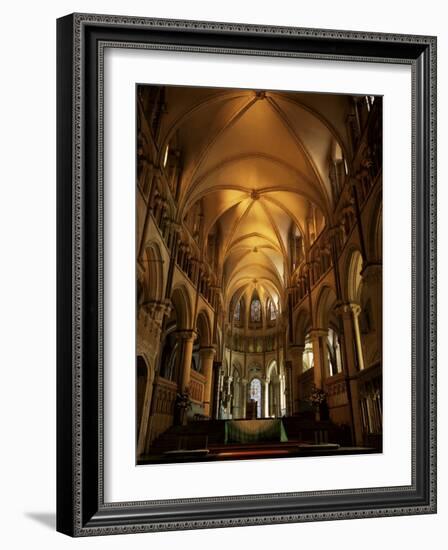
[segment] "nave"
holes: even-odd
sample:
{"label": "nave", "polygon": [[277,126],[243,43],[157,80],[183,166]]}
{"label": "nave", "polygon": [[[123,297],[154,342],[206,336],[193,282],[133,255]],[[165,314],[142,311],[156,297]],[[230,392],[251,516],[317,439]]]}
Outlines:
{"label": "nave", "polygon": [[187,460],[212,460],[382,451],[382,98],[253,90],[150,86],[139,86],[137,96],[137,295],[136,442],[138,463]]}

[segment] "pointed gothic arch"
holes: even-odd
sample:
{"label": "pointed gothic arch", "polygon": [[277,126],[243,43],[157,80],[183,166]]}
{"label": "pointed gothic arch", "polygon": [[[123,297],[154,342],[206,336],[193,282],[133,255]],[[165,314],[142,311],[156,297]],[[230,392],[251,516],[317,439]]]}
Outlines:
{"label": "pointed gothic arch", "polygon": [[192,325],[192,305],[190,300],[190,296],[187,289],[184,285],[179,285],[174,288],[171,296],[171,300],[173,307],[176,311],[177,327],[178,330],[183,330],[190,329]]}
{"label": "pointed gothic arch", "polygon": [[321,288],[317,300],[317,304],[315,314],[315,327],[318,328],[327,329],[329,325],[330,317],[332,315],[333,309],[337,302],[335,290],[331,287],[326,285]]}
{"label": "pointed gothic arch", "polygon": [[143,280],[143,289],[144,301],[160,301],[163,296],[164,281],[163,262],[163,258],[161,253],[160,246],[157,242],[149,242],[145,247],[145,253],[144,257],[145,267],[145,274]]}

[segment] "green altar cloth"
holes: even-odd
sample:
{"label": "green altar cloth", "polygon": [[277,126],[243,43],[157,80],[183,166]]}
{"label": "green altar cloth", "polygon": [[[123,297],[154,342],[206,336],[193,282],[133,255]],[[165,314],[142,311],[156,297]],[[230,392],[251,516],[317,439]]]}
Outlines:
{"label": "green altar cloth", "polygon": [[258,419],[254,420],[230,420],[225,423],[225,444],[240,443],[281,442],[287,442],[288,440],[284,426],[280,419]]}

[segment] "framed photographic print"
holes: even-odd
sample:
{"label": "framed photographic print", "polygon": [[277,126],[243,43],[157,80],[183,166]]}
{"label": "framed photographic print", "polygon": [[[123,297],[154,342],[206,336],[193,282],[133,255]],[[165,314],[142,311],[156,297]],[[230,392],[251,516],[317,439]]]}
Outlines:
{"label": "framed photographic print", "polygon": [[78,536],[426,513],[436,512],[435,370],[436,366],[436,237],[435,233],[436,167],[436,39],[431,37],[78,14],[58,19],[58,531]]}

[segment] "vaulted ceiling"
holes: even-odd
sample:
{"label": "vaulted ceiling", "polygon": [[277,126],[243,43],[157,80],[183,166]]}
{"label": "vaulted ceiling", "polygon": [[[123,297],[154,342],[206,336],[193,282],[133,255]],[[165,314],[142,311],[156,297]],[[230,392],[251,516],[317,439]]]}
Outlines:
{"label": "vaulted ceiling", "polygon": [[167,87],[165,99],[168,109],[161,126],[162,150],[173,141],[182,153],[180,212],[185,213],[201,200],[206,236],[219,231],[222,243],[220,257],[226,302],[237,292],[241,293],[256,287],[277,300],[282,297],[290,275],[288,260],[288,234],[302,235],[306,246],[308,242],[307,224],[313,214],[323,223],[331,219],[334,202],[329,177],[329,160],[337,154],[344,156],[347,149],[346,117],[350,107],[348,96],[230,89]]}

